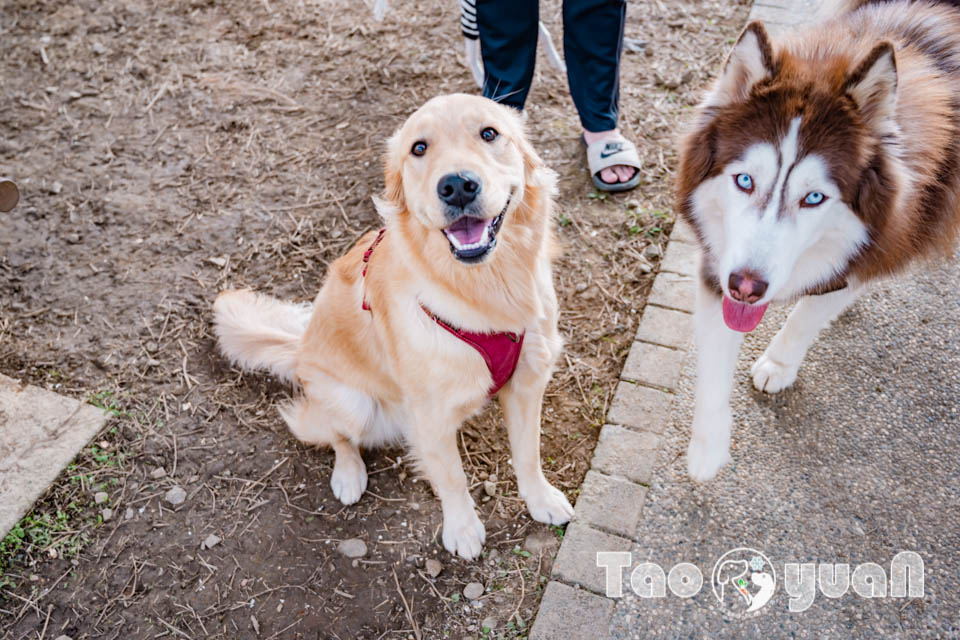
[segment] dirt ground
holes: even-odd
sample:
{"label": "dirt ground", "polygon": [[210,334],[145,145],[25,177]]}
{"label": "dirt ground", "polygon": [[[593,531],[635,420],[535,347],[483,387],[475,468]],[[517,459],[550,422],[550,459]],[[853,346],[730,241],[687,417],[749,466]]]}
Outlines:
{"label": "dirt ground", "polygon": [[[290,391],[264,377],[238,374],[216,354],[209,329],[210,307],[218,289],[239,284],[300,301],[314,297],[329,263],[378,222],[369,198],[383,186],[378,159],[383,139],[416,107],[438,92],[477,91],[462,61],[457,4],[451,0],[397,1],[382,23],[374,22],[368,5],[346,0],[179,1],[153,2],[8,0],[0,24],[0,172],[16,179],[23,195],[20,206],[0,219],[0,372],[110,408],[111,422],[0,547],[0,630],[5,638],[368,638],[525,637],[563,531],[530,521],[518,496],[498,411],[492,406],[461,429],[462,454],[488,535],[484,559],[470,563],[450,556],[439,542],[440,506],[398,450],[365,452],[371,485],[357,506],[340,506],[328,486],[333,454],[303,447],[287,433],[274,407]],[[548,392],[542,430],[546,477],[575,501],[670,226],[670,181],[675,131],[746,18],[747,0],[655,0],[630,4],[622,78],[621,127],[641,148],[644,182],[631,194],[605,197],[592,190],[565,81],[541,58],[528,108],[531,138],[561,179],[557,229],[565,250],[555,270],[567,350]],[[559,2],[542,2],[543,19],[560,44]],[[341,540],[363,539],[367,554],[352,560],[337,551]],[[485,586],[483,597],[470,601],[461,592],[470,581]],[[175,507],[163,498],[175,486],[185,490],[186,501]]]}

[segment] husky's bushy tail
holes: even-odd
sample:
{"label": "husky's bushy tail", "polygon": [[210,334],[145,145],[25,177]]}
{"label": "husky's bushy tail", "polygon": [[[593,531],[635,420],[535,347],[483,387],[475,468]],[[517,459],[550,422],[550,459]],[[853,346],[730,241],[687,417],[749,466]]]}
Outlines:
{"label": "husky's bushy tail", "polygon": [[249,290],[229,290],[220,294],[214,304],[214,327],[222,353],[234,363],[247,370],[263,369],[288,382],[293,381],[299,344],[308,324],[312,311],[312,305],[285,302],[261,295]]}

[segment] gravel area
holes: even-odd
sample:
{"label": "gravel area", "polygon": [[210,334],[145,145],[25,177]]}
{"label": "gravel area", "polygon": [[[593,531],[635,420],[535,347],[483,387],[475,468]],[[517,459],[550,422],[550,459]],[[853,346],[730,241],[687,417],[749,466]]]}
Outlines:
{"label": "gravel area", "polygon": [[[908,638],[946,638],[960,635],[960,457],[960,331],[955,320],[960,314],[960,274],[956,262],[937,268],[923,268],[908,277],[875,287],[829,328],[810,351],[794,388],[772,397],[753,390],[748,370],[785,318],[787,309],[771,309],[761,326],[747,338],[735,377],[733,462],[712,482],[697,486],[686,477],[684,452],[692,413],[693,357],[687,359],[672,425],[652,479],[633,554],[633,565],[650,560],[667,570],[679,562],[693,562],[704,574],[704,588],[693,598],[640,599],[628,590],[618,602],[611,625],[611,638],[687,637]],[[829,599],[819,592],[809,610],[791,614],[782,584],[784,563],[849,563],[852,569],[869,561],[884,567],[889,581],[891,558],[905,550],[919,552],[925,564],[925,596],[917,599],[863,598],[849,590],[841,599]],[[737,547],[753,547],[769,557],[777,573],[778,589],[772,600],[753,617],[739,622],[724,613],[710,589],[710,575],[717,558]]]}

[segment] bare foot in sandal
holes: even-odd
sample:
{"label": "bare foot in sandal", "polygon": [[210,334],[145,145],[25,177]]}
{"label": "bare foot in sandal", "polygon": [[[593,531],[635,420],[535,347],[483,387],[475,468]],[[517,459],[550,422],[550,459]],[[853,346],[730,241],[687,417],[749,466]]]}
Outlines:
{"label": "bare foot in sandal", "polygon": [[587,147],[588,162],[595,186],[600,190],[611,191],[624,191],[634,188],[639,182],[639,160],[635,147],[620,134],[618,129],[601,132],[591,132],[584,130],[582,139]]}

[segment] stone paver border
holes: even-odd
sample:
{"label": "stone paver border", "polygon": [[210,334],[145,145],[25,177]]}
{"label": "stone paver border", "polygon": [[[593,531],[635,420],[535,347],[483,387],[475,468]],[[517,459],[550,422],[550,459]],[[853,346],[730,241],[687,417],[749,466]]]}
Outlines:
{"label": "stone paver border", "polygon": [[76,455],[103,427],[110,415],[106,412],[82,401],[62,396],[50,391],[21,383],[0,374],[0,538],[4,537],[32,507]]}
{"label": "stone paver border", "polygon": [[[604,426],[570,524],[559,551],[529,639],[596,640],[605,636],[615,603],[604,595],[603,571],[596,564],[597,551],[630,551],[633,547],[647,489],[656,462],[662,434],[667,424],[684,361],[691,344],[698,249],[693,229],[681,221],[676,222],[626,362]],[[773,36],[792,26],[811,21],[816,4],[810,0],[758,0],[753,6],[748,20],[762,20]]]}
{"label": "stone paver border", "polygon": [[[662,439],[660,435],[666,427],[690,340],[697,255],[696,239],[690,227],[679,221],[675,226],[626,362],[593,458],[576,505],[574,520],[567,529],[530,635],[531,640],[563,637],[569,640],[595,640],[602,637],[613,611],[613,600],[604,597],[604,574],[596,565],[596,551],[631,551],[635,542],[635,534]],[[573,625],[570,608],[574,601],[577,609],[575,619],[591,620],[591,625]]]}

